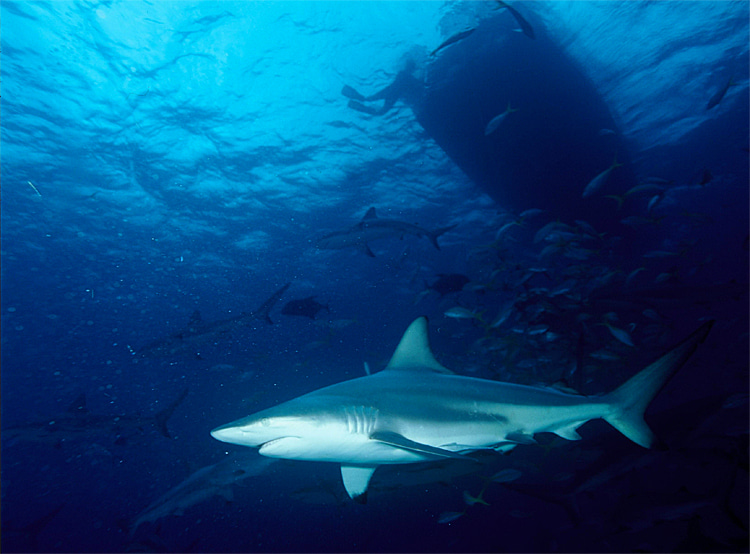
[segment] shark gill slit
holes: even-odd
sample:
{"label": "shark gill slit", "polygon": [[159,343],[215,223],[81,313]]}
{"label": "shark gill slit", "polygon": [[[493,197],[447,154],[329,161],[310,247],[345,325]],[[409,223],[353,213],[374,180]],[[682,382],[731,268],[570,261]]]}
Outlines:
{"label": "shark gill slit", "polygon": [[376,425],[378,413],[377,409],[371,407],[361,406],[345,407],[345,412],[347,423],[347,431],[352,434],[369,435],[374,429]]}

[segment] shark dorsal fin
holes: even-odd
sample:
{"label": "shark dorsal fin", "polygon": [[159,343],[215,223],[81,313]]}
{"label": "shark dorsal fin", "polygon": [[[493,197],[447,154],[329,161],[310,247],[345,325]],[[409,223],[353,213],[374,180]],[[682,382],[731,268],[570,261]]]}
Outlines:
{"label": "shark dorsal fin", "polygon": [[363,221],[374,219],[377,219],[376,208],[374,207],[370,207],[363,218]]}
{"label": "shark dorsal fin", "polygon": [[441,373],[452,374],[450,370],[439,364],[432,354],[429,344],[427,321],[427,317],[419,317],[406,330],[385,370],[405,370],[432,371]]}
{"label": "shark dorsal fin", "polygon": [[189,321],[189,326],[201,323],[202,322],[202,318],[201,314],[199,310],[195,310],[192,314]]}

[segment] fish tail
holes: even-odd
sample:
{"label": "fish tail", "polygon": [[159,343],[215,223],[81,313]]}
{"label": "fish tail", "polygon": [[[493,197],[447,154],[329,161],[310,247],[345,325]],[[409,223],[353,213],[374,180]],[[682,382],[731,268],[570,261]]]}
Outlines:
{"label": "fish tail", "polygon": [[512,109],[511,104],[509,100],[506,111],[507,113],[511,113],[519,111],[519,109],[517,108],[513,108]]}
{"label": "fish tail", "polygon": [[610,412],[603,418],[629,439],[643,447],[650,448],[654,441],[654,434],[643,419],[645,411],[652,400],[665,385],[670,378],[684,365],[700,343],[704,341],[714,322],[713,320],[707,322],[667,353],[638,373],[612,392],[601,398],[610,406]]}
{"label": "fish tail", "polygon": [[618,162],[617,159],[617,155],[615,152],[615,154],[612,165],[611,165],[610,169],[614,169],[618,167],[620,167],[624,164]]}
{"label": "fish tail", "polygon": [[437,240],[439,236],[451,230],[456,227],[456,224],[441,228],[429,233],[428,237],[430,241],[435,247],[437,250],[441,250]]}

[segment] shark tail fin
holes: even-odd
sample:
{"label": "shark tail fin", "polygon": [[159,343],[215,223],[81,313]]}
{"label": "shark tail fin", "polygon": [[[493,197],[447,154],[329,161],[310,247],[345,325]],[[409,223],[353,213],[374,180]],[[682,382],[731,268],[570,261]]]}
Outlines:
{"label": "shark tail fin", "polygon": [[438,229],[434,231],[430,232],[428,236],[430,241],[435,247],[437,250],[441,250],[437,239],[443,234],[451,230],[457,226],[456,224],[449,226]]}
{"label": "shark tail fin", "polygon": [[704,341],[714,322],[712,319],[704,324],[675,347],[613,391],[601,398],[612,407],[609,413],[604,419],[629,439],[643,447],[650,448],[654,441],[654,435],[643,418],[645,411],[652,400],[678,370],[684,365],[700,343]]}
{"label": "shark tail fin", "polygon": [[170,404],[167,408],[157,413],[154,417],[156,424],[156,426],[160,433],[167,438],[171,438],[166,424],[169,419],[175,410],[187,395],[189,389],[185,388],[180,394],[175,401]]}

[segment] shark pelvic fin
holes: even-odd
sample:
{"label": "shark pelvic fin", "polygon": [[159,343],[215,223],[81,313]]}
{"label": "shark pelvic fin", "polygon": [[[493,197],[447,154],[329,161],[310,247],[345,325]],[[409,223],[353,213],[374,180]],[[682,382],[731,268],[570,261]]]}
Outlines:
{"label": "shark pelvic fin", "polygon": [[439,364],[432,354],[429,344],[427,321],[427,317],[419,317],[407,329],[397,347],[385,370],[405,370],[432,371],[447,374],[453,374],[450,370]]}
{"label": "shark pelvic fin", "polygon": [[377,431],[370,434],[370,439],[402,449],[432,457],[447,458],[466,459],[464,456],[448,450],[413,441],[397,433],[388,431]]}
{"label": "shark pelvic fin", "polygon": [[341,468],[342,477],[344,486],[349,496],[357,503],[365,504],[367,499],[366,493],[372,476],[378,466],[356,465],[342,465]]}

